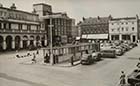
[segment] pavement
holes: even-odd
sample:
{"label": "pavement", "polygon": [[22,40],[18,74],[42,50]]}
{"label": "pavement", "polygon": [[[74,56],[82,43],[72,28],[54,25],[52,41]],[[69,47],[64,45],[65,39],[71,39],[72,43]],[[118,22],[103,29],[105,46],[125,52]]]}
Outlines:
{"label": "pavement", "polygon": [[[44,57],[39,56],[38,59],[38,62],[35,64],[24,64],[24,62],[27,63],[31,61],[32,56],[30,57],[20,58],[16,58],[14,57],[16,53],[15,52],[3,54],[0,55],[0,86],[57,86],[55,85],[60,86],[118,86],[120,75],[122,70],[126,72],[124,73],[127,75],[131,73],[136,67],[137,61],[138,63],[138,59],[140,56],[140,52],[139,54],[140,48],[140,43],[139,46],[129,51],[122,56],[120,56],[114,59],[106,58],[105,58],[101,61],[98,62],[91,65],[79,65],[81,64],[72,67],[66,66],[63,67],[64,63],[63,62],[62,67],[60,66],[54,65],[54,66],[47,64],[40,63],[43,62],[39,60],[40,58],[39,57],[43,58]],[[25,54],[27,53],[26,51]]]}

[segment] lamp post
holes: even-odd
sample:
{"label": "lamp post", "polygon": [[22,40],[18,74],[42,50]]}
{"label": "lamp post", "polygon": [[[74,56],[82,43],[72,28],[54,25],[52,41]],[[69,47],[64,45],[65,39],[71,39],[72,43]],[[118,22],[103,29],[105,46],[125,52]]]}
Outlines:
{"label": "lamp post", "polygon": [[50,16],[50,26],[49,24],[50,32],[50,64],[53,65],[54,63],[53,54],[53,50],[52,47],[53,49],[52,42],[52,26],[53,28],[52,21],[52,16]]}

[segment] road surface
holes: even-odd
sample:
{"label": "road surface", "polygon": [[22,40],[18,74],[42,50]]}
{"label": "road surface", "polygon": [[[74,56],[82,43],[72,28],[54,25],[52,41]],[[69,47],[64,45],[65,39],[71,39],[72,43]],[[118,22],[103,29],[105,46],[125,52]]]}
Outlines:
{"label": "road surface", "polygon": [[[35,64],[22,64],[22,62],[24,63],[25,59],[14,58],[15,54],[14,52],[10,53],[1,54],[0,57],[0,86],[118,86],[119,80],[120,75],[122,70],[125,71],[126,75],[130,73],[135,67],[138,61],[138,57],[140,57],[140,46],[137,47],[129,51],[122,56],[118,57],[119,58],[113,59],[105,58],[101,61],[91,65],[79,65],[72,67],[62,67],[55,65],[54,66],[41,64],[39,63]],[[28,58],[29,61],[32,57]],[[42,56],[37,56],[40,57]]]}

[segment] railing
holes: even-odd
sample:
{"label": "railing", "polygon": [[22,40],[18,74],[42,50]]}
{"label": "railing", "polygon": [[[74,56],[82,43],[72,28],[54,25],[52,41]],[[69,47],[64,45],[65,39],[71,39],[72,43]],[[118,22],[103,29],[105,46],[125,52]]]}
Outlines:
{"label": "railing", "polygon": [[[67,56],[72,55],[77,54],[82,52],[80,51],[87,50],[94,50],[99,51],[100,49],[98,48],[100,48],[98,43],[81,43],[83,44],[75,45],[69,45],[58,47],[53,47],[53,55],[55,55],[59,56],[59,62],[65,60],[69,60],[70,57]],[[50,48],[49,47],[47,48],[42,48],[43,52],[43,56],[44,56],[47,54],[45,53],[50,54]]]}

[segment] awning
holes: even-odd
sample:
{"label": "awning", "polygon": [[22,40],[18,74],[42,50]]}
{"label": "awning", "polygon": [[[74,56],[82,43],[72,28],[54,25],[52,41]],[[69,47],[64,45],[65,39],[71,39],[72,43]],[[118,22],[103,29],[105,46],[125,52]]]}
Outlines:
{"label": "awning", "polygon": [[76,40],[80,40],[80,37],[76,37]]}
{"label": "awning", "polygon": [[87,36],[89,35],[82,35],[82,38],[87,39]]}
{"label": "awning", "polygon": [[108,39],[108,34],[88,34],[87,37],[87,39]]}

